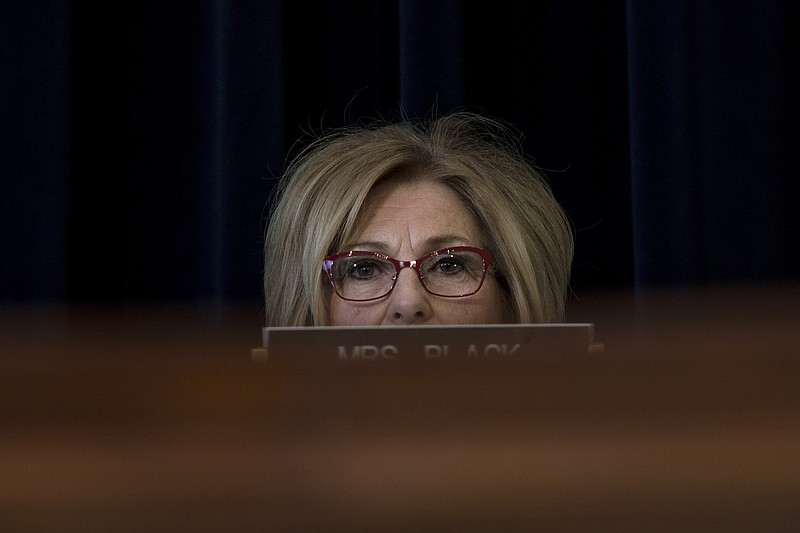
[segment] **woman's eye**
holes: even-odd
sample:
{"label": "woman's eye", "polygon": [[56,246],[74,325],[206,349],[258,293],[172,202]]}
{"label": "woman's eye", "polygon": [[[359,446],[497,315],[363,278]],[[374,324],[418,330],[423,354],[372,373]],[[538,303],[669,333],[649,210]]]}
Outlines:
{"label": "woman's eye", "polygon": [[435,271],[441,273],[450,274],[459,272],[463,270],[464,266],[463,262],[454,257],[450,257],[441,259],[435,263],[434,268]]}
{"label": "woman's eye", "polygon": [[374,273],[374,265],[363,262],[358,263],[354,264],[349,268],[349,275],[356,277],[368,277]]}
{"label": "woman's eye", "polygon": [[347,271],[348,276],[357,279],[366,279],[377,276],[382,273],[381,264],[377,262],[368,260],[359,261],[350,265]]}

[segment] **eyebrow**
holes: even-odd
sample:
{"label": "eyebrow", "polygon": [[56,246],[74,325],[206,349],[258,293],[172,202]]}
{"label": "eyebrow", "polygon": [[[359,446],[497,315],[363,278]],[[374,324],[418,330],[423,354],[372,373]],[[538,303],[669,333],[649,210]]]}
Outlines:
{"label": "eyebrow", "polygon": [[[479,245],[476,243],[471,243],[462,236],[451,234],[433,236],[427,239],[423,243],[423,248],[426,253],[436,250],[453,246],[474,245]],[[356,243],[346,244],[343,249],[346,250],[359,250],[372,251],[384,254],[389,256],[389,244],[379,241],[364,241]]]}

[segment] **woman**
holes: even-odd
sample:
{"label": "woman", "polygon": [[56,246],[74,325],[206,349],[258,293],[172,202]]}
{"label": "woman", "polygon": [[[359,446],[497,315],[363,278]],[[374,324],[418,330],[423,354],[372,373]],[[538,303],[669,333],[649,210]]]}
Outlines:
{"label": "woman", "polygon": [[278,187],[266,235],[264,279],[266,326],[499,323],[549,323],[563,321],[573,250],[572,234],[566,216],[540,173],[525,159],[509,128],[495,120],[461,111],[424,122],[379,123],[339,130],[313,142],[290,164]]}

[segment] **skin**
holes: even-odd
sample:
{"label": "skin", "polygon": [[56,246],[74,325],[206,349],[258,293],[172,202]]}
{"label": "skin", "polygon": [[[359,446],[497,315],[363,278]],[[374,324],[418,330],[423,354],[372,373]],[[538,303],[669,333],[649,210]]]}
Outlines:
{"label": "skin", "polygon": [[[370,193],[365,203],[352,241],[346,244],[343,250],[362,250],[380,252],[402,260],[416,259],[432,251],[450,246],[466,245],[482,247],[476,222],[471,214],[462,206],[454,192],[442,184],[426,182],[411,185],[389,181],[377,185]],[[445,298],[428,293],[413,268],[405,268],[400,271],[394,290],[382,299],[366,302],[353,302],[340,299],[332,290],[329,303],[331,325],[415,325],[500,323],[504,321],[502,290],[493,274],[489,271],[480,290],[473,295],[457,298]]]}

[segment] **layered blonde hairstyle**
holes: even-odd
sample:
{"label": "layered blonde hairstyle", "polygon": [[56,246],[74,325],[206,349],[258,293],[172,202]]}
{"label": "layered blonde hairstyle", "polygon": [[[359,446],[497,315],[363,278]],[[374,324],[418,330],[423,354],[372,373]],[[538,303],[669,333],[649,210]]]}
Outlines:
{"label": "layered blonde hairstyle", "polygon": [[508,321],[516,323],[549,323],[563,321],[573,254],[573,237],[569,222],[541,172],[525,157],[512,128],[496,120],[468,112],[458,112],[436,118],[392,123],[381,121],[336,130],[314,140],[292,160],[273,192],[264,249],[264,286],[266,326],[316,326],[329,324],[329,303],[332,293],[322,270],[323,258],[340,250],[353,231],[367,195],[379,181],[387,179],[440,182],[452,189],[477,221],[484,247],[492,251],[494,270],[506,295]]}

